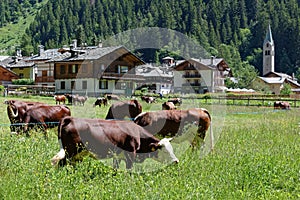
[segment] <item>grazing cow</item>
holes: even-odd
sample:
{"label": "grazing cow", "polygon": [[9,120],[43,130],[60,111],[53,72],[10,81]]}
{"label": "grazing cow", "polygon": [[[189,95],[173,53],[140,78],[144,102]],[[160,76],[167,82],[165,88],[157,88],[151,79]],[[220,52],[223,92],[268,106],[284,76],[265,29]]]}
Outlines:
{"label": "grazing cow", "polygon": [[211,123],[211,118],[209,113],[206,109],[200,108],[194,108],[186,110],[165,110],[149,112],[145,112],[138,115],[134,120],[135,123],[143,127],[153,135],[157,134],[162,137],[169,135],[172,137],[176,135],[176,134],[181,135],[184,127],[187,124],[197,124],[198,126],[197,135],[202,139],[204,139],[206,131],[207,131]]}
{"label": "grazing cow", "polygon": [[120,100],[120,97],[116,95],[112,94],[106,94],[105,97],[106,98],[109,100]]}
{"label": "grazing cow", "polygon": [[74,105],[80,105],[84,106],[84,104],[88,98],[88,96],[82,96],[76,95],[73,97]]}
{"label": "grazing cow", "polygon": [[181,98],[172,98],[174,99],[169,99],[168,102],[172,102],[174,105],[179,106],[183,103],[182,102]]}
{"label": "grazing cow", "polygon": [[176,108],[174,104],[172,103],[174,102],[164,102],[162,105],[162,110],[175,110]]}
{"label": "grazing cow", "polygon": [[25,112],[24,119],[24,132],[25,132],[27,136],[29,136],[28,132],[28,128],[31,127],[37,126],[41,126],[44,131],[45,137],[47,137],[47,128],[57,126],[59,122],[63,117],[72,115],[71,114],[70,110],[68,107],[61,105],[52,106],[48,105],[35,105],[30,108]]}
{"label": "grazing cow", "polygon": [[123,101],[117,102],[111,105],[105,119],[124,119],[126,116],[132,119],[142,112],[142,105],[136,100],[130,100],[128,101]]}
{"label": "grazing cow", "polygon": [[26,111],[33,106],[38,105],[48,105],[43,103],[37,102],[31,102],[15,100],[7,100],[3,103],[7,104],[7,111],[8,117],[11,123],[10,127],[11,133],[15,133],[17,134],[21,131],[22,125],[21,127],[21,123],[23,123],[24,117]]}
{"label": "grazing cow", "polygon": [[103,97],[101,97],[97,98],[97,99],[93,105],[93,107],[97,106],[97,104],[100,108],[103,103],[103,106],[107,106],[108,102],[107,98]]}
{"label": "grazing cow", "polygon": [[155,102],[155,98],[154,97],[146,96],[142,96],[141,99],[147,103],[154,103]]}
{"label": "grazing cow", "polygon": [[274,109],[283,109],[290,110],[290,106],[289,102],[281,101],[275,101],[274,104]]}
{"label": "grazing cow", "polygon": [[172,146],[167,138],[160,140],[156,138],[141,127],[129,121],[121,121],[113,120],[115,121],[96,119],[88,119],[69,117],[65,117],[60,122],[58,129],[58,139],[60,146],[60,151],[51,160],[52,165],[56,165],[58,162],[61,166],[66,164],[66,159],[70,159],[82,151],[87,150],[93,154],[99,159],[109,158],[113,157],[114,161],[114,167],[118,169],[118,163],[114,155],[118,155],[124,151],[126,167],[128,169],[132,168],[133,162],[135,161],[136,155],[140,153],[144,158],[153,156],[157,156],[157,150],[165,147],[174,162],[179,162],[175,155],[174,155]]}
{"label": "grazing cow", "polygon": [[56,106],[58,103],[59,105],[61,101],[64,105],[65,104],[66,98],[66,96],[64,95],[55,95],[54,98],[56,102]]}

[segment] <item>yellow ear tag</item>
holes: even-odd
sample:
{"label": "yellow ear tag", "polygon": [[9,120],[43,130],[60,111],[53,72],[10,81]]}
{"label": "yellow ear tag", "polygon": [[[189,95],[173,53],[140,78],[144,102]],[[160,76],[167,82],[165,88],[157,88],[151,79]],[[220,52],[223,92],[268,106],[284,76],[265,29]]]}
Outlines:
{"label": "yellow ear tag", "polygon": [[151,150],[152,152],[156,151],[155,147],[152,147]]}

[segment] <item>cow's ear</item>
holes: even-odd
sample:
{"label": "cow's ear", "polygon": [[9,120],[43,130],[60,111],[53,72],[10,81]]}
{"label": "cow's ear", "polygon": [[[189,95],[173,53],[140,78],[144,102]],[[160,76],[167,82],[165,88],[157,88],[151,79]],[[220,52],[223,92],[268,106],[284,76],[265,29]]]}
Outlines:
{"label": "cow's ear", "polygon": [[157,143],[152,143],[148,146],[150,146],[151,152],[153,152],[157,150],[157,149],[161,149],[162,147],[162,145],[160,145]]}

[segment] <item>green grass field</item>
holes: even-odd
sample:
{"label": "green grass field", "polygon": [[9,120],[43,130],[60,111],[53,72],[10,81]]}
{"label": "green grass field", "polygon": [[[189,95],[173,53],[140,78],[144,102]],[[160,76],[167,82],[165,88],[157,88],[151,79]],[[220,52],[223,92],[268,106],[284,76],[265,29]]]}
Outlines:
{"label": "green grass field", "polygon": [[[193,150],[188,147],[188,142],[172,143],[175,153],[181,159],[179,164],[162,163],[148,158],[144,163],[135,165],[132,171],[127,171],[122,168],[116,171],[110,167],[110,160],[95,160],[87,158],[73,166],[69,165],[63,168],[56,168],[51,166],[50,160],[59,150],[56,128],[49,130],[49,139],[45,140],[41,132],[31,132],[31,138],[23,135],[10,135],[6,110],[6,105],[0,103],[0,108],[3,112],[0,118],[0,199],[206,199],[300,199],[300,137],[298,124],[300,120],[300,109],[294,109],[287,111],[275,111],[271,108],[259,107],[212,105],[199,104],[196,100],[185,100],[181,108],[194,107],[205,107],[210,111],[213,121],[213,131],[215,138],[214,150],[210,152],[210,145],[209,136],[205,138],[206,146],[204,150]],[[93,108],[92,105],[95,99],[90,98],[84,107],[70,106],[72,115],[77,117],[104,118],[108,108]],[[27,100],[47,102],[54,105],[54,99],[43,97],[33,97]],[[147,105],[143,103],[143,111],[161,109],[161,104]],[[191,132],[194,128],[190,128],[187,133]],[[3,103],[5,98],[0,98]]]}

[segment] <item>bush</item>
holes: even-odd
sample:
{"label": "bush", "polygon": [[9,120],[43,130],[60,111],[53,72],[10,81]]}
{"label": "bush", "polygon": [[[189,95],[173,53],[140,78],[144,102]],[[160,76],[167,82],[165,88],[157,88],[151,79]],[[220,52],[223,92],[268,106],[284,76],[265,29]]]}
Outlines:
{"label": "bush", "polygon": [[15,79],[17,80],[12,80],[12,84],[17,85],[34,85],[34,81],[31,79]]}

